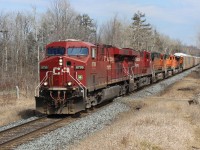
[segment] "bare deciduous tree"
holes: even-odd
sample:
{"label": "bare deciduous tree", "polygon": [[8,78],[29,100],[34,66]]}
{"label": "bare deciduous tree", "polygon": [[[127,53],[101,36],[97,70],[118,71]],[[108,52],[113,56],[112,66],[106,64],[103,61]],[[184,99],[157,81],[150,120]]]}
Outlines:
{"label": "bare deciduous tree", "polygon": [[[100,41],[103,43],[120,47],[125,47],[130,44],[127,44],[127,40],[125,37],[125,35],[129,32],[127,32],[128,26],[127,27],[125,23],[124,25],[120,19],[119,19],[117,15],[116,15],[107,22],[101,26],[99,34],[100,34]],[[126,36],[127,38],[128,36],[128,35]]]}

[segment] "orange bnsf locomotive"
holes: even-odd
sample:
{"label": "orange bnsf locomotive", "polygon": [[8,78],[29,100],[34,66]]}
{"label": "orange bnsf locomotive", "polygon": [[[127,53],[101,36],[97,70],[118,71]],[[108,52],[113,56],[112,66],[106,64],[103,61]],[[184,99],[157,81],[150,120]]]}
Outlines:
{"label": "orange bnsf locomotive", "polygon": [[200,60],[199,58],[193,58],[192,55],[189,61],[187,56],[178,55],[165,55],[155,52],[149,53],[151,52],[143,51],[139,52],[129,48],[122,48],[122,49],[108,45],[96,45],[86,42],[75,40],[67,40],[65,41],[52,42],[46,46],[46,56],[40,63],[40,83],[36,88],[36,94],[35,98],[36,102],[36,110],[42,113],[51,114],[73,114],[100,104],[104,101],[109,100],[132,91],[138,88],[165,78],[183,70],[199,64]]}

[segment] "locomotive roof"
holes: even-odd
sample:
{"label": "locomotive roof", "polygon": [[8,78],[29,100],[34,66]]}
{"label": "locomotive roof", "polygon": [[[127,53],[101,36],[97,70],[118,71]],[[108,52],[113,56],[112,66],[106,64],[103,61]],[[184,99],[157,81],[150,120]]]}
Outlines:
{"label": "locomotive roof", "polygon": [[173,55],[178,56],[192,56],[184,53],[183,53],[176,53]]}
{"label": "locomotive roof", "polygon": [[92,46],[96,46],[94,44],[87,42],[76,40],[62,40],[58,41],[55,41],[48,44],[47,47],[50,47],[56,45],[64,45],[62,46],[66,45],[64,46],[70,45],[74,45],[74,47],[77,43],[77,45]]}

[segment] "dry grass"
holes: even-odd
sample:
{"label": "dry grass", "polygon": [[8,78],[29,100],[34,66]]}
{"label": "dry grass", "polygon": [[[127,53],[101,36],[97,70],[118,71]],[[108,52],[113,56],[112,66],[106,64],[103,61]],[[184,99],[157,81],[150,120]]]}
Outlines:
{"label": "dry grass", "polygon": [[0,99],[0,126],[2,126],[8,124],[8,123],[16,121],[23,118],[27,118],[34,115],[35,104],[33,97],[32,99],[23,97],[19,98],[21,99],[16,100],[16,98],[8,98]]}
{"label": "dry grass", "polygon": [[[197,93],[200,93],[200,84],[199,75],[195,72],[181,81],[171,86],[167,90],[156,96],[147,98],[143,100],[136,100],[132,102],[128,102],[128,104],[131,108],[131,111],[122,114],[114,121],[112,125],[108,126],[103,130],[93,134],[79,143],[74,145],[70,147],[70,149],[79,150],[91,150],[95,149],[104,150],[122,150],[120,149],[127,150],[171,150],[187,150],[196,148],[200,148],[200,105],[189,105],[187,100],[194,98]],[[191,90],[177,90],[181,88],[187,89]],[[136,108],[140,108],[139,110]]]}
{"label": "dry grass", "polygon": [[[175,150],[179,149],[181,150],[185,150],[189,149],[192,145],[194,140],[193,130],[193,126],[183,118],[184,113],[184,109],[188,107],[187,104],[180,103],[181,111],[176,109],[178,104],[171,102],[160,102],[155,100],[150,101],[144,103],[145,107],[138,111],[134,109],[136,104],[134,101],[132,111],[122,114],[116,122],[112,126],[108,126],[106,129],[101,131],[96,134],[91,136],[87,139],[82,142],[77,146],[72,147],[71,149],[83,149],[87,150],[98,149],[102,150],[113,149],[124,149],[147,150],[159,150],[166,149]],[[152,105],[152,101],[155,103]]]}

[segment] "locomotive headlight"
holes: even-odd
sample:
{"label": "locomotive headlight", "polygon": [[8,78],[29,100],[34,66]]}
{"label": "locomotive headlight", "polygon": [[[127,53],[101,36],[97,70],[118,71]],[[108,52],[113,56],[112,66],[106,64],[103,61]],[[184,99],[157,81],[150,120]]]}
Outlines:
{"label": "locomotive headlight", "polygon": [[44,81],[44,86],[47,86],[48,84],[47,80],[45,83]]}
{"label": "locomotive headlight", "polygon": [[59,63],[62,63],[64,61],[61,59],[59,59]]}
{"label": "locomotive headlight", "polygon": [[63,65],[63,61],[61,57],[59,60],[59,65],[62,66]]}
{"label": "locomotive headlight", "polygon": [[70,86],[72,85],[72,82],[68,82],[67,85]]}

